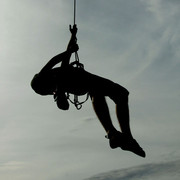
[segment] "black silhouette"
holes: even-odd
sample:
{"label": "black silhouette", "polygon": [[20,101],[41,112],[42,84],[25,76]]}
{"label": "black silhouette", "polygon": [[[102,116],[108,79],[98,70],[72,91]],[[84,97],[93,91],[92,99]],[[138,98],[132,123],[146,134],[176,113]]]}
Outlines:
{"label": "black silhouette", "polygon": [[[70,63],[70,58],[73,53],[77,52],[79,48],[77,44],[76,34],[77,32],[77,28],[75,24],[72,28],[70,25],[71,38],[66,51],[52,58],[42,69],[39,73],[35,75],[31,83],[33,90],[37,93],[41,95],[54,95],[58,108],[65,110],[69,110],[69,103],[67,98],[66,93],[69,93],[77,95],[83,95],[89,93],[91,98],[94,109],[97,116],[105,130],[108,136],[106,136],[109,140],[110,147],[113,149],[119,147],[124,150],[130,151],[140,156],[145,157],[145,153],[133,137],[130,129],[129,120],[128,98],[129,92],[125,88],[120,85],[102,77],[92,74],[88,72],[82,68],[72,66]],[[105,95],[109,97],[113,100],[116,105],[116,109],[118,121],[122,132],[116,130],[112,123],[110,116],[109,110],[105,99]],[[56,65],[61,62],[62,62],[60,67],[53,67]]]}

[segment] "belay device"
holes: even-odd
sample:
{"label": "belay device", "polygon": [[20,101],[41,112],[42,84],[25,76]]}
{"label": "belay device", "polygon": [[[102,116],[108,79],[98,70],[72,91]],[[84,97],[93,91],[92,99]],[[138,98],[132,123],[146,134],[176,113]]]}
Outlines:
{"label": "belay device", "polygon": [[[79,95],[74,95],[74,100],[71,100],[70,97],[69,93],[66,94],[68,100],[73,104],[74,104],[77,109],[80,110],[82,108],[82,104],[86,102],[87,101],[89,97],[89,93],[87,93],[86,98],[84,101],[80,102],[79,103],[78,96]],[[79,58],[77,50],[75,53],[75,61],[69,64],[72,66],[74,66],[74,68],[77,68],[84,69],[84,65],[83,64],[79,62]],[[74,0],[74,26],[76,23],[76,0]]]}

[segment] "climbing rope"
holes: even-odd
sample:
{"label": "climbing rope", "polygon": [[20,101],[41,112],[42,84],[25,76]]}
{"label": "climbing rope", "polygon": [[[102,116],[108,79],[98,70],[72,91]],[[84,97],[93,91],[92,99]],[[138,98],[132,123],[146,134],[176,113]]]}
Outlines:
{"label": "climbing rope", "polygon": [[76,23],[76,0],[74,0],[74,26]]}
{"label": "climbing rope", "polygon": [[[76,25],[76,0],[74,0],[74,25]],[[77,67],[79,63],[79,58],[77,50],[75,53],[75,62],[77,63]],[[77,37],[76,40],[77,42]]]}
{"label": "climbing rope", "polygon": [[[67,93],[66,96],[69,101],[73,104],[74,104],[78,111],[79,110],[82,108],[82,104],[86,102],[87,101],[89,97],[89,93],[87,93],[86,99],[84,101],[80,102],[79,103],[78,96],[79,95],[74,95],[74,100],[71,100],[70,97],[69,93]],[[70,65],[76,67],[74,68],[84,69],[84,65],[83,64],[79,62],[79,56],[77,50],[75,53],[75,61],[70,64]],[[74,26],[76,23],[76,0],[74,0]]]}

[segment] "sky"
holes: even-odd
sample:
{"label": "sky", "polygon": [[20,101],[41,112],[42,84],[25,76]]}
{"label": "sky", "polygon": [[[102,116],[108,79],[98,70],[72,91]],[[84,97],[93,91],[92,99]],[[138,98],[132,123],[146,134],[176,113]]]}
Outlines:
{"label": "sky", "polygon": [[156,163],[151,163],[144,165],[137,166],[129,168],[119,170],[109,171],[111,172],[102,173],[87,179],[85,180],[140,180],[138,179],[145,180],[151,180],[160,179],[167,180],[171,179],[174,180],[178,180],[180,175],[180,169],[179,171],[180,161],[178,160],[174,161],[171,161],[167,162],[167,161]]}
{"label": "sky", "polygon": [[[132,133],[136,139],[146,152],[147,157],[143,159],[129,152],[125,152],[119,149],[111,150],[108,144],[108,140],[104,138],[105,132],[93,111],[90,100],[84,104],[82,109],[78,112],[73,105],[69,111],[58,110],[52,96],[43,97],[34,93],[30,86],[30,81],[51,58],[65,50],[70,37],[69,24],[73,24],[73,0],[15,0],[0,0],[0,106],[1,110],[0,115],[0,179],[5,180],[29,180],[33,179],[50,180],[77,180],[89,178],[96,174],[113,171],[117,169],[130,169],[148,164],[156,164],[166,160],[166,162],[179,161],[180,157],[179,127],[180,107],[180,37],[179,33],[180,25],[180,0],[174,0],[95,0],[77,0],[77,16],[79,52],[80,61],[84,64],[86,70],[112,80],[127,88],[130,92],[129,101]],[[108,103],[114,125],[118,128],[113,102],[107,98]],[[158,179],[164,180],[164,176],[159,176]]]}

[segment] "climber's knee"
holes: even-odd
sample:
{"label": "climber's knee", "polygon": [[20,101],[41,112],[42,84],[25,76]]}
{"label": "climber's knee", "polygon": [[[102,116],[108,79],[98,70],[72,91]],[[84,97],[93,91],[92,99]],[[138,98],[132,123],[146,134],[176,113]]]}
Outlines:
{"label": "climber's knee", "polygon": [[128,101],[129,91],[125,88],[121,86],[120,85],[115,83],[114,85],[113,92],[112,92],[110,97],[116,104],[123,103],[128,103]]}

